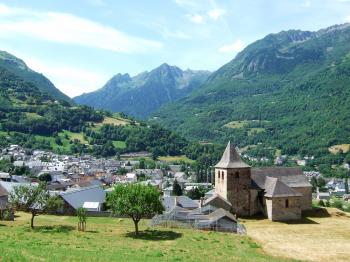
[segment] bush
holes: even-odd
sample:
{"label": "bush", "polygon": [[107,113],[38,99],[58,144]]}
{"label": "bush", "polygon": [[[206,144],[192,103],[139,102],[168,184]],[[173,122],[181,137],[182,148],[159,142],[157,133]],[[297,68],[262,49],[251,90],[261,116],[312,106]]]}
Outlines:
{"label": "bush", "polygon": [[321,200],[323,199],[319,200],[318,205],[322,207],[325,207],[325,204],[323,200]]}
{"label": "bush", "polygon": [[335,208],[342,209],[343,204],[341,199],[337,198],[331,198],[329,202],[330,202],[330,206]]}

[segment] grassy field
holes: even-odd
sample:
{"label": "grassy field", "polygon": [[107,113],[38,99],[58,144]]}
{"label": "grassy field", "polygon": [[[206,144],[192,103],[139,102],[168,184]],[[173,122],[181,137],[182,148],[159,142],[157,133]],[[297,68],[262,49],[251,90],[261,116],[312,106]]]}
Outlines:
{"label": "grassy field", "polygon": [[159,160],[171,163],[178,162],[178,163],[182,161],[186,163],[189,163],[190,164],[194,162],[194,161],[190,159],[186,156],[161,156],[163,157],[159,157]]}
{"label": "grassy field", "polygon": [[78,133],[74,133],[66,130],[64,131],[59,133],[59,135],[62,139],[66,135],[68,136],[69,140],[74,141],[74,140],[78,140],[81,142],[79,143],[88,144],[90,143],[84,138],[84,133],[82,132]]}
{"label": "grassy field", "polygon": [[225,127],[235,129],[242,128],[247,125],[248,125],[249,121],[245,120],[241,121],[233,121],[228,123],[223,126]]}
{"label": "grassy field", "polygon": [[345,213],[337,209],[329,208],[327,209],[321,209],[317,212],[311,214],[298,223],[288,223],[272,222],[266,219],[247,219],[243,221],[247,229],[248,235],[258,243],[262,245],[264,251],[270,255],[287,257],[296,259],[314,261],[350,261],[350,214]]}
{"label": "grassy field", "polygon": [[338,145],[335,145],[331,147],[328,149],[332,154],[336,154],[340,151],[342,151],[344,153],[348,153],[350,149],[350,144],[342,144]]}
{"label": "grassy field", "polygon": [[118,117],[105,117],[102,123],[98,124],[101,125],[106,124],[117,125],[115,126],[122,125],[126,125],[130,123],[130,121],[129,120]]}
{"label": "grassy field", "polygon": [[29,218],[27,214],[20,213],[15,222],[6,222],[0,221],[0,261],[124,261],[211,261],[264,261],[268,262],[279,261],[291,261],[264,254],[260,246],[251,241],[249,237],[226,233],[220,233],[183,229],[172,229],[158,228],[158,230],[147,228],[148,221],[141,221],[140,229],[143,230],[140,237],[135,239],[133,233],[133,226],[130,219],[105,218],[88,218],[87,225],[87,232],[77,232],[76,227],[77,219],[73,217],[57,216],[40,216],[36,218],[34,231],[29,228]]}
{"label": "grassy field", "polygon": [[126,147],[126,142],[124,141],[113,141],[113,145],[118,149],[125,149]]}

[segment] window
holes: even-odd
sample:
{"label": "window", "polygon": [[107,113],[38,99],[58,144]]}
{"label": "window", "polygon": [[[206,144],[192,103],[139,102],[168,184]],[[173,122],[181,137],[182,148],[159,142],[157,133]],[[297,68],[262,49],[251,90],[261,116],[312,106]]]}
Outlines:
{"label": "window", "polygon": [[220,171],[218,171],[218,179],[220,179]]}
{"label": "window", "polygon": [[287,198],[285,201],[285,208],[288,208],[289,206],[289,200]]}
{"label": "window", "polygon": [[235,172],[234,174],[234,178],[239,178],[239,172]]}

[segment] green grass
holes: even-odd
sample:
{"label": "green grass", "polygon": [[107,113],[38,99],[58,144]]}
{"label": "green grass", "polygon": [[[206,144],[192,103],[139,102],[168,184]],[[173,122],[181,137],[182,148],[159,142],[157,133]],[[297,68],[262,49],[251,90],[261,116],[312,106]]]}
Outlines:
{"label": "green grass", "polygon": [[265,131],[265,128],[250,128],[248,132],[248,134],[249,136],[260,133]]}
{"label": "green grass", "polygon": [[190,164],[194,162],[195,161],[190,159],[186,156],[185,155],[181,156],[165,156],[159,157],[159,160],[164,161],[170,163],[172,163],[177,162],[175,163],[183,162],[188,163]]}
{"label": "green grass", "polygon": [[225,127],[235,129],[243,128],[244,126],[248,125],[249,121],[245,120],[241,121],[233,121],[228,123],[223,126]]}
{"label": "green grass", "polygon": [[60,136],[63,137],[66,135],[68,135],[68,137],[71,141],[78,140],[81,142],[79,143],[88,144],[90,143],[84,138],[84,136],[83,132],[78,133],[74,133],[66,130],[62,132],[60,132]]}
{"label": "green grass", "polygon": [[27,117],[27,118],[33,120],[40,119],[43,117],[41,116],[36,113],[25,112],[27,113],[25,113]]}
{"label": "green grass", "polygon": [[140,222],[141,238],[134,238],[133,231],[133,225],[130,219],[106,218],[87,218],[87,232],[77,232],[76,227],[77,221],[76,217],[39,215],[35,220],[35,229],[31,230],[28,223],[30,218],[28,214],[20,213],[15,222],[0,222],[0,261],[124,261],[211,261],[288,261],[263,254],[261,247],[248,237],[227,233],[221,233],[183,229],[147,228],[148,221],[144,220]]}
{"label": "green grass", "polygon": [[126,145],[125,141],[113,141],[113,145],[118,149],[125,149],[126,147]]}

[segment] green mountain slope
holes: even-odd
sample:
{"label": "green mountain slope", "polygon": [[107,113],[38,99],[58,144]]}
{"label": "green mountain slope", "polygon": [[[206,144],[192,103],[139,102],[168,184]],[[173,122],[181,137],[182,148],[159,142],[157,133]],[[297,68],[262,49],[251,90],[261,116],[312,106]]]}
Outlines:
{"label": "green mountain slope", "polygon": [[5,69],[24,81],[33,83],[40,91],[45,92],[49,94],[54,98],[58,100],[64,100],[70,102],[72,102],[70,98],[57,89],[46,77],[32,70],[26,65],[24,61],[4,51],[0,51],[0,69]]}
{"label": "green mountain slope", "polygon": [[186,140],[170,131],[155,125],[148,125],[142,122],[137,122],[124,115],[113,114],[103,111],[99,111],[86,106],[75,106],[64,100],[57,101],[54,97],[41,90],[32,82],[27,81],[3,67],[0,67],[0,148],[12,144],[20,144],[26,148],[51,150],[59,153],[74,154],[86,153],[104,157],[113,156],[121,153],[139,151],[150,151],[154,156],[183,155],[188,144]]}
{"label": "green mountain slope", "polygon": [[348,23],[313,32],[306,32],[294,30],[272,34],[248,46],[230,62],[212,74],[204,85],[185,98],[163,107],[153,114],[153,120],[182,134],[187,138],[214,141],[223,143],[230,139],[239,146],[256,145],[263,149],[281,149],[282,153],[320,156],[328,154],[328,147],[337,144],[350,143],[350,27]]}
{"label": "green mountain slope", "polygon": [[175,66],[171,66],[164,64],[149,72],[145,72],[131,78],[128,74],[118,74],[106,83],[104,87],[94,92],[79,96],[73,99],[79,104],[85,104],[97,108],[109,110],[115,112],[122,112],[140,118],[145,118],[164,104],[168,103],[177,99],[185,96],[197,88],[207,79],[209,72],[205,71],[197,71],[189,70],[183,71],[179,68]]}

